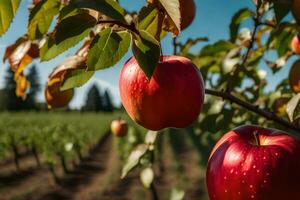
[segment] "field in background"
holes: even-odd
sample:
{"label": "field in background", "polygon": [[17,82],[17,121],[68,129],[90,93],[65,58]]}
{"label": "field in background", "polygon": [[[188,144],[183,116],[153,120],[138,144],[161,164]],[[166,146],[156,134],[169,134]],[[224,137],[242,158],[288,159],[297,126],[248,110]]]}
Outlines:
{"label": "field in background", "polygon": [[[130,200],[151,199],[151,193],[141,185],[139,178],[139,169],[132,171],[126,179],[121,180],[120,175],[122,167],[132,149],[138,144],[143,142],[146,130],[136,125],[123,113],[106,114],[100,113],[85,113],[66,112],[62,113],[0,113],[0,199],[25,200],[69,199]],[[204,181],[205,169],[201,163],[199,154],[192,145],[190,139],[184,131],[174,130],[165,130],[160,136],[157,142],[157,159],[154,168],[156,177],[154,183],[161,199],[170,199],[171,194],[180,191],[185,191],[185,199],[203,200],[207,199]],[[122,139],[114,137],[110,134],[110,121],[119,117],[129,121],[130,127],[128,135]]]}

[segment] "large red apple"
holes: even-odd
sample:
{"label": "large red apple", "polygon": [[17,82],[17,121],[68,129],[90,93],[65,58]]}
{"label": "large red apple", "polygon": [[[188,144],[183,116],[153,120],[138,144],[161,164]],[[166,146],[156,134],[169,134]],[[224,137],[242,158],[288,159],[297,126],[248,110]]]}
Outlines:
{"label": "large red apple", "polygon": [[179,56],[162,56],[160,62],[156,68],[151,79],[149,81],[139,66],[135,58],[131,58],[124,66],[121,72],[119,83],[120,94],[122,102],[126,110],[132,119],[144,127],[151,130],[159,130],[168,127],[182,128],[186,127],[196,120],[202,108],[204,97],[204,83],[201,74],[194,64],[189,59]]}
{"label": "large red apple", "polygon": [[300,141],[296,138],[282,131],[272,129],[268,129],[257,126],[246,125],[237,128],[224,135],[214,148],[209,160],[207,172],[207,184],[209,195],[211,200],[281,200],[285,199],[292,200],[296,200],[300,199]]}
{"label": "large red apple", "polygon": [[128,126],[126,122],[126,121],[119,119],[117,120],[113,120],[111,123],[111,131],[115,136],[122,137],[126,135],[128,130]]}

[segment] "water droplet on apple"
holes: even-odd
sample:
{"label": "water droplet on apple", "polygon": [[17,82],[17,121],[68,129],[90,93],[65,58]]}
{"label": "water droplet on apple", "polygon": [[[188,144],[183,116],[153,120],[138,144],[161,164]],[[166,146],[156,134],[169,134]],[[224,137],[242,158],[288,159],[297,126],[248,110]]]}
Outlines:
{"label": "water droplet on apple", "polygon": [[253,188],[253,185],[248,186],[251,188]]}
{"label": "water droplet on apple", "polygon": [[228,179],[226,178],[228,177],[224,176],[224,180]]}
{"label": "water droplet on apple", "polygon": [[231,169],[230,171],[231,175],[234,171],[234,169]]}
{"label": "water droplet on apple", "polygon": [[261,171],[258,169],[257,172],[258,173]]}
{"label": "water droplet on apple", "polygon": [[243,174],[245,177],[247,173],[245,172],[243,172]]}
{"label": "water droplet on apple", "polygon": [[267,183],[267,180],[262,181],[265,183]]}
{"label": "water droplet on apple", "polygon": [[253,195],[251,195],[251,198],[254,199],[256,197]]}
{"label": "water droplet on apple", "polygon": [[253,167],[255,170],[256,166],[256,165],[254,165]]}
{"label": "water droplet on apple", "polygon": [[228,192],[226,188],[225,191],[226,194]]}

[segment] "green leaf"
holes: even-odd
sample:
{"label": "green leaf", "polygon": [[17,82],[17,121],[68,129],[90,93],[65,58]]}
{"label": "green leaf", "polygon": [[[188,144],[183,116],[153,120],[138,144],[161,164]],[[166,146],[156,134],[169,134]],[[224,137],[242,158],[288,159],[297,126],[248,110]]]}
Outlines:
{"label": "green leaf", "polygon": [[8,29],[10,25],[13,20],[13,19],[16,14],[18,8],[20,4],[20,0],[1,0],[0,3],[0,36],[4,34]]}
{"label": "green leaf", "polygon": [[59,14],[60,2],[59,0],[49,0],[45,1],[45,0],[37,4],[30,13],[28,27],[28,35],[31,40],[33,40],[41,38],[48,30],[50,26],[55,15]]}
{"label": "green leaf", "polygon": [[182,45],[180,45],[180,54],[182,55],[186,55],[191,51],[189,50],[200,42],[207,42],[208,40],[208,38],[199,37],[194,39],[190,38]]}
{"label": "green leaf", "polygon": [[281,4],[276,4],[275,2],[274,7],[274,11],[277,24],[278,24],[282,21],[285,16],[287,16],[290,11],[291,10],[287,7]]}
{"label": "green leaf", "polygon": [[291,122],[293,122],[299,119],[300,119],[300,94],[295,95],[289,102],[288,102],[286,110],[287,113]]}
{"label": "green leaf", "polygon": [[65,6],[60,10],[58,18],[59,20],[60,21],[68,17],[73,16],[75,15],[83,12],[83,9],[79,9],[73,5],[68,5],[66,6]]}
{"label": "green leaf", "polygon": [[201,53],[200,51],[201,56],[215,56],[221,53],[226,53],[232,49],[237,47],[229,41],[221,40],[213,44],[208,45],[201,49]]}
{"label": "green leaf", "polygon": [[87,63],[88,67],[88,70],[97,70],[107,68],[117,63],[125,54],[127,52],[131,42],[131,35],[127,31],[115,32],[110,29],[112,28],[107,28],[97,35],[94,39],[91,45],[91,49],[89,50]]}
{"label": "green leaf", "polygon": [[141,181],[145,188],[150,188],[151,185],[154,179],[154,173],[152,169],[153,168],[147,167],[149,168],[145,168],[142,172],[141,170],[140,177]]}
{"label": "green leaf", "polygon": [[121,178],[123,178],[134,168],[139,164],[140,160],[148,151],[148,146],[145,144],[141,144],[135,148],[131,153],[129,156],[127,161],[125,165],[122,170],[122,173]]}
{"label": "green leaf", "polygon": [[250,17],[252,16],[252,12],[249,9],[245,8],[240,10],[233,16],[230,26],[230,41],[233,42],[237,39],[238,31],[241,23],[246,20]]}
{"label": "green leaf", "polygon": [[77,87],[79,87],[83,85],[90,80],[90,78],[94,75],[94,71],[86,71],[86,69],[76,69],[69,72],[68,72],[64,78],[64,83],[63,81],[61,88],[60,86],[60,90],[66,90],[71,89]]}
{"label": "green leaf", "polygon": [[287,30],[283,30],[278,36],[277,34],[276,40],[275,47],[277,51],[279,57],[281,57],[285,55],[290,49],[290,45],[292,40],[294,36],[294,35],[291,31]]}
{"label": "green leaf", "polygon": [[148,6],[142,8],[142,9],[139,14],[138,19],[138,29],[140,30],[144,30],[146,31],[156,38],[159,38],[161,34],[162,30],[162,22],[164,21],[159,21],[163,19],[163,13],[161,12],[159,12],[158,8],[154,5],[153,4],[149,4]]}
{"label": "green leaf", "polygon": [[40,50],[40,56],[42,61],[46,61],[50,60],[54,58],[65,51],[74,46],[84,39],[89,34],[96,22],[95,18],[86,13],[81,13],[64,19],[57,27],[57,31],[55,35],[52,35],[47,38],[45,43]]}
{"label": "green leaf", "polygon": [[142,69],[147,77],[150,79],[159,61],[160,57],[160,47],[159,43],[155,40],[155,38],[145,31],[141,30],[143,31],[140,31],[140,35],[134,40],[132,48],[133,49],[133,53],[139,65]]}
{"label": "green leaf", "polygon": [[[79,14],[72,16],[66,18],[61,21],[57,26],[54,36],[56,44],[58,44],[68,39],[80,36],[82,39],[87,36],[92,29],[96,24],[97,23],[97,19],[87,13],[79,13]],[[75,43],[71,46],[73,46],[78,43],[73,42]],[[69,40],[70,43],[72,43],[72,40]]]}
{"label": "green leaf", "polygon": [[71,0],[71,4],[72,4],[79,8],[88,8],[96,10],[102,13],[111,18],[119,21],[126,22],[124,17],[125,13],[124,9],[119,5],[119,3],[114,0]]}

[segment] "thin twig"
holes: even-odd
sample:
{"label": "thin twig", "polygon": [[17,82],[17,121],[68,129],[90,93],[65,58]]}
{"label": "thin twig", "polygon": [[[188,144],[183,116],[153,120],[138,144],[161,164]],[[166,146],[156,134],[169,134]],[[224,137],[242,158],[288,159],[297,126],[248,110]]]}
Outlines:
{"label": "thin twig", "polygon": [[258,6],[256,9],[256,13],[254,17],[253,16],[254,24],[254,28],[251,37],[249,45],[245,54],[244,55],[240,64],[236,65],[236,67],[233,72],[232,78],[229,81],[228,86],[226,90],[227,92],[231,92],[233,88],[233,83],[236,78],[237,78],[240,71],[241,67],[244,67],[249,57],[250,53],[254,47],[256,33],[257,33],[259,25],[260,25],[260,21],[259,10],[260,7]]}
{"label": "thin twig", "polygon": [[238,98],[227,92],[216,91],[208,89],[206,89],[205,92],[207,94],[220,97],[247,109],[248,110],[253,112],[264,117],[269,120],[273,121],[285,127],[293,130],[299,133],[300,133],[300,127],[290,123],[287,121],[279,117],[275,114],[271,112],[261,109],[257,106],[253,105]]}
{"label": "thin twig", "polygon": [[173,55],[177,55],[177,47],[178,45],[176,37],[174,37],[173,40]]}
{"label": "thin twig", "polygon": [[139,32],[136,28],[134,24],[129,24],[125,23],[115,20],[101,20],[96,23],[98,24],[106,24],[104,23],[110,24],[114,24],[129,30],[139,35]]}
{"label": "thin twig", "polygon": [[153,182],[150,186],[150,188],[152,195],[152,200],[159,200],[159,198],[156,187],[155,186]]}
{"label": "thin twig", "polygon": [[267,26],[275,29],[276,27],[277,26],[269,22],[260,22],[259,25]]}

